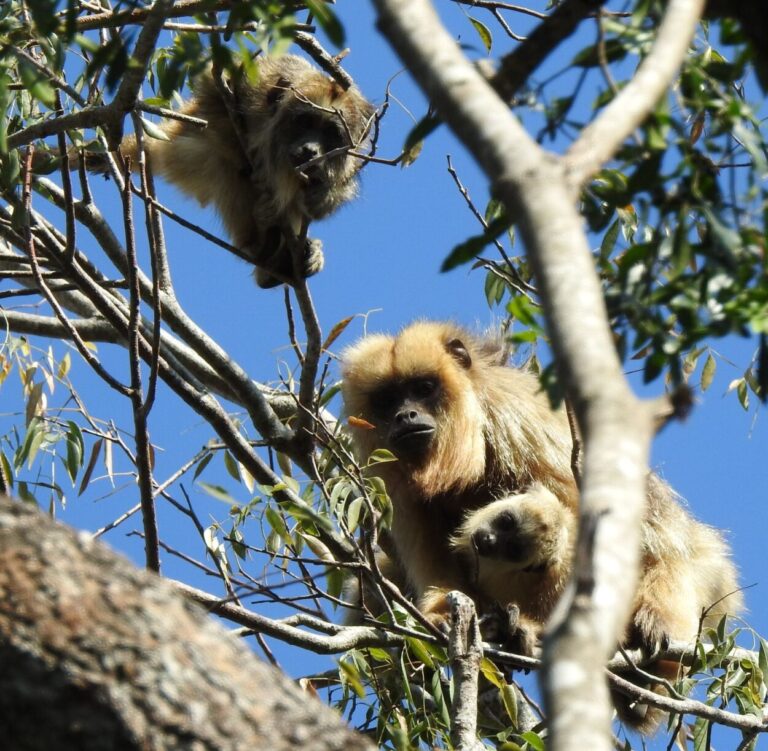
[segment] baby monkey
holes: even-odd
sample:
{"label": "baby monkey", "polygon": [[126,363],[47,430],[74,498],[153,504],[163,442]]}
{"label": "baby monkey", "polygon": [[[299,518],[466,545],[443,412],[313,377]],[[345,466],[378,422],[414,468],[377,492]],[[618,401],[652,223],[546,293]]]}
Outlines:
{"label": "baby monkey", "polygon": [[539,638],[542,628],[565,585],[570,569],[576,532],[576,517],[543,485],[536,483],[527,492],[504,497],[468,514],[450,541],[451,546],[465,563],[479,600],[479,609],[483,616],[483,635],[489,641],[502,641],[513,651],[530,655]]}
{"label": "baby monkey", "polygon": [[[543,486],[534,484],[526,493],[508,496],[468,514],[451,540],[451,546],[472,571],[481,613],[485,613],[484,633],[488,639],[505,642],[511,650],[529,655],[569,577],[576,538],[576,515]],[[743,605],[729,549],[718,531],[693,519],[673,500],[673,491],[655,475],[649,475],[649,501],[654,514],[646,523],[646,548],[632,618],[621,644],[629,648],[643,648],[650,656],[666,647],[670,640],[694,641],[701,626],[714,627],[726,613],[737,614]],[[664,715],[660,710],[632,702],[628,697],[614,692],[613,697],[619,717],[643,733],[653,733]],[[644,670],[673,682],[678,676],[679,666],[675,661],[656,660]],[[631,681],[662,694],[667,693],[662,685],[631,675]],[[666,540],[665,525],[672,527],[677,549]]]}
{"label": "baby monkey", "polygon": [[[233,123],[225,101],[210,70],[200,75],[193,85],[193,95],[180,112],[207,121],[207,128],[171,118],[160,127],[169,140],[146,138],[144,144],[152,169],[205,206],[213,203],[233,244],[255,263],[257,285],[266,288],[294,279],[291,249],[306,222],[324,218],[358,194],[358,174],[363,162],[348,152],[365,144],[375,110],[355,86],[346,89],[305,60],[293,55],[257,57],[259,80],[251,81],[242,76],[229,80],[237,126]],[[322,242],[308,238],[302,249],[300,275],[308,278],[323,267]],[[120,143],[119,152],[137,165],[137,142],[131,134]],[[98,155],[86,155],[86,167],[92,172],[106,172],[106,160]]]}

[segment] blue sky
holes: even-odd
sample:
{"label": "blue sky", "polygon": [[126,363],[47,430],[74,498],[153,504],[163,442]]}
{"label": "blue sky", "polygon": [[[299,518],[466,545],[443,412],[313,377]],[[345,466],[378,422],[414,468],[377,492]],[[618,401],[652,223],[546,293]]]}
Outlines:
{"label": "blue sky", "polygon": [[[448,318],[483,330],[496,318],[483,295],[484,272],[462,268],[446,274],[438,273],[441,261],[455,245],[479,230],[447,171],[446,156],[450,155],[459,175],[481,210],[487,201],[486,181],[444,125],[429,138],[419,159],[408,169],[371,164],[363,172],[361,198],[311,229],[325,243],[326,269],[311,281],[311,289],[324,333],[344,317],[369,313],[367,325],[370,331],[394,331],[417,317]],[[768,432],[765,409],[743,410],[733,394],[725,394],[730,381],[740,375],[752,354],[754,342],[733,338],[712,343],[722,356],[711,389],[698,395],[696,407],[686,423],[670,425],[653,443],[653,467],[682,494],[696,518],[727,530],[744,585],[756,585],[746,591],[749,624],[768,635],[768,596],[763,543],[768,520]],[[254,286],[247,265],[169,221],[165,223],[173,279],[181,302],[189,314],[258,380],[273,381],[292,367],[281,290],[263,291]],[[347,43],[352,50],[343,63],[363,91],[377,103],[382,102],[386,84],[402,66],[375,30],[371,4],[353,0],[339,0],[335,7],[347,31]],[[211,437],[206,425],[163,387],[150,418],[151,439],[165,450],[157,455],[157,476],[160,480]],[[396,156],[413,122],[426,112],[426,102],[404,72],[391,85],[397,99],[383,123],[378,156]],[[137,502],[135,489],[127,488],[109,498],[95,500],[107,487],[103,481],[99,490],[71,500],[58,517],[80,528],[95,529]],[[85,368],[74,366],[92,412],[130,426],[129,405],[98,384]],[[174,510],[160,507],[161,537],[180,548],[199,554],[200,546],[190,525]],[[202,209],[165,185],[159,196],[169,206],[215,232],[221,229],[211,209]],[[138,516],[105,538],[140,564],[141,544],[126,532],[140,527]],[[187,487],[203,519],[226,517],[226,507],[188,483]],[[480,46],[458,5],[443,2],[445,19],[471,44]],[[162,557],[166,572],[216,592],[221,590],[166,554]],[[97,179],[93,183],[98,202],[119,218],[115,186]],[[118,372],[126,374],[127,357],[118,349],[100,345],[100,354]],[[280,649],[286,667],[295,675],[307,670],[306,657]],[[362,317],[350,324],[336,351],[363,333]],[[14,401],[14,386],[7,383],[0,392],[4,412]],[[643,389],[635,376],[632,381],[648,398],[662,393],[661,381]],[[488,16],[475,12],[503,46],[502,34]],[[567,57],[547,64],[551,72],[567,63]],[[93,244],[83,246],[100,257]]]}

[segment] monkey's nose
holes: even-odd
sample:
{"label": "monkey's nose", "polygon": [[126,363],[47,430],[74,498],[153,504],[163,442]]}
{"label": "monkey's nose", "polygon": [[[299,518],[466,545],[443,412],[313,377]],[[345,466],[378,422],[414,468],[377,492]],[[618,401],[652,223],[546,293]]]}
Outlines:
{"label": "monkey's nose", "polygon": [[483,556],[492,554],[497,545],[497,537],[495,533],[488,529],[482,529],[475,532],[472,537],[473,542],[478,554]]}
{"label": "monkey's nose", "polygon": [[[321,150],[318,144],[312,143],[306,143],[294,151],[293,158],[295,166],[300,166],[321,155]],[[305,171],[309,172],[317,169],[317,165],[312,165],[305,170]]]}

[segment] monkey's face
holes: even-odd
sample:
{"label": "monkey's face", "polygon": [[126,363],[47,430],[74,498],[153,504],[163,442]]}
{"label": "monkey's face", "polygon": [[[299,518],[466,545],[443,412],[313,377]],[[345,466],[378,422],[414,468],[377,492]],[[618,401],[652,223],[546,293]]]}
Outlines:
{"label": "monkey's face", "polygon": [[341,116],[323,109],[306,104],[285,114],[285,160],[300,181],[306,212],[312,218],[320,218],[330,213],[338,202],[337,191],[352,179],[360,162],[347,156],[347,150],[353,146]]}
{"label": "monkey's face", "polygon": [[353,439],[359,456],[364,462],[375,448],[390,449],[400,461],[378,465],[376,470],[389,482],[405,481],[425,499],[449,492],[458,492],[484,481],[486,466],[486,412],[473,379],[481,377],[471,341],[464,336],[466,332],[450,324],[419,322],[408,327],[395,337],[380,335],[368,336],[346,352],[344,358],[342,388]]}
{"label": "monkey's face", "polygon": [[480,560],[488,559],[513,571],[538,571],[560,563],[570,555],[571,545],[571,530],[574,524],[574,517],[557,499],[553,494],[542,486],[535,486],[526,493],[508,496],[469,514],[452,540],[452,547]]}
{"label": "monkey's face", "polygon": [[520,514],[520,509],[512,507],[503,509],[496,515],[478,526],[471,534],[471,544],[479,557],[504,561],[520,569],[538,564],[539,541],[550,533],[546,522]]}
{"label": "monkey's face", "polygon": [[384,445],[388,448],[400,459],[406,461],[419,461],[428,455],[435,439],[438,425],[436,417],[441,401],[441,384],[436,376],[421,376],[406,380],[389,383],[371,394],[370,401],[371,411]]}

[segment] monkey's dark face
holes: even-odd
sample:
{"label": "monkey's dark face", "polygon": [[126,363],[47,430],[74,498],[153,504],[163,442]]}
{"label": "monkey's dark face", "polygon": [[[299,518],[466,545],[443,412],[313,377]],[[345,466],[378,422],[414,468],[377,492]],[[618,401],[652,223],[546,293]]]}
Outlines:
{"label": "monkey's dark face", "polygon": [[437,421],[435,416],[439,407],[442,391],[440,381],[435,377],[421,377],[390,383],[374,392],[370,397],[370,408],[380,434],[386,446],[399,458],[406,461],[418,461],[428,455],[437,433]]}
{"label": "monkey's dark face", "polygon": [[574,527],[577,520],[572,512],[558,500],[554,494],[542,485],[536,483],[525,492],[509,495],[471,512],[467,515],[452,539],[451,546],[469,558],[476,558],[483,569],[483,561],[489,561],[484,570],[498,575],[502,572],[540,572],[570,560]]}
{"label": "monkey's dark face", "polygon": [[306,104],[301,103],[299,107],[292,107],[282,113],[280,126],[275,132],[284,145],[284,164],[298,177],[306,214],[313,219],[321,218],[332,212],[340,202],[348,199],[354,192],[354,178],[362,162],[348,156],[347,151],[352,145],[347,127],[339,114]]}
{"label": "monkey's dark face", "polygon": [[524,518],[515,510],[510,508],[503,511],[477,528],[471,536],[472,546],[480,557],[506,561],[507,563],[520,564],[521,568],[528,565],[536,558],[536,545],[547,533],[542,523],[532,524],[533,520]]}

